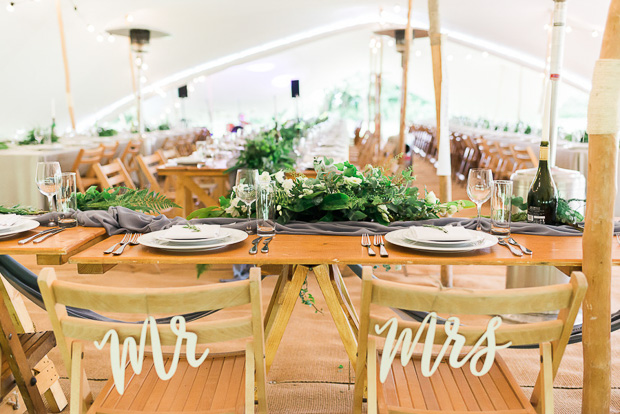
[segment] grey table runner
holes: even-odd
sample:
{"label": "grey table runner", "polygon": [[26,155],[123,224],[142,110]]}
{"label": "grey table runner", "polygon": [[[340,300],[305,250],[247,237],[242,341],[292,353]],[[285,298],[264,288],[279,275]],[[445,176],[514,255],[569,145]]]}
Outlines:
{"label": "grey table runner", "polygon": [[[394,230],[403,229],[413,226],[429,225],[444,226],[449,224],[462,226],[469,229],[475,229],[477,219],[452,218],[435,219],[392,223],[388,226],[373,222],[356,221],[346,222],[291,222],[284,225],[278,224],[275,231],[279,234],[318,235],[349,236],[360,236],[364,233],[383,234]],[[75,212],[79,224],[88,227],[104,227],[109,235],[119,234],[128,232],[139,233],[146,233],[166,229],[173,225],[186,224],[187,220],[181,217],[169,218],[162,215],[154,216],[139,213],[123,207],[112,207],[107,211],[95,211]],[[523,234],[549,236],[579,236],[583,233],[568,225],[551,226],[521,222],[511,224],[511,231],[515,234]],[[244,230],[246,222],[243,218],[211,218],[209,219],[193,219],[191,223],[212,224],[217,224]],[[56,217],[58,213],[49,213],[35,218],[42,224],[48,223],[50,216]],[[482,218],[482,226],[485,231],[489,231],[491,227],[490,220]],[[620,232],[620,223],[615,223],[614,233]]]}

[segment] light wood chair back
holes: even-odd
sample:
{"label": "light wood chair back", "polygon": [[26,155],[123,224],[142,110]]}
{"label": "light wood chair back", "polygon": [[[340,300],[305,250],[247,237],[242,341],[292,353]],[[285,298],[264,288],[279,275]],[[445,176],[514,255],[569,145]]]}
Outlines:
{"label": "light wood chair back", "polygon": [[[210,344],[248,338],[249,342],[244,357],[231,359],[232,353],[221,354],[217,362],[218,354],[210,355],[203,365],[212,362],[212,366],[218,365],[219,381],[229,381],[220,399],[230,398],[231,388],[235,387],[243,394],[244,368],[245,364],[245,394],[232,397],[232,409],[225,410],[214,407],[199,407],[199,412],[236,412],[235,407],[246,405],[244,413],[254,413],[255,385],[258,402],[258,412],[266,414],[266,378],[260,268],[251,268],[249,280],[230,283],[186,287],[160,288],[125,288],[85,285],[57,279],[53,268],[44,268],[37,279],[60,351],[71,380],[71,414],[84,414],[89,404],[83,384],[87,384],[81,364],[83,356],[83,342],[100,341],[111,328],[117,332],[121,345],[128,336],[140,343],[142,324],[97,321],[68,316],[67,307],[89,309],[98,312],[109,312],[145,316],[175,315],[229,308],[250,304],[251,310],[247,316],[214,320],[199,320],[186,323],[186,331],[197,335],[198,344]],[[129,382],[122,397],[112,388],[112,379],[100,393],[88,412],[155,412],[146,406],[141,410],[117,410],[106,406],[110,398],[126,398],[134,385]],[[196,375],[191,387],[195,395],[188,395],[185,399],[198,398],[209,387],[219,389],[220,384],[211,385],[212,375],[207,376],[197,368],[189,367],[183,372],[180,364],[176,376]],[[162,404],[173,404],[178,395],[170,395],[166,398],[156,394],[162,380],[153,375],[148,377],[153,379],[136,393],[146,393],[146,397],[158,399],[159,411],[174,412],[185,412],[183,408],[162,410]],[[162,346],[175,346],[177,337],[168,324],[157,325]],[[147,374],[143,374],[136,387],[142,387]],[[230,368],[230,377],[223,373]],[[184,407],[184,404],[174,404],[174,407]],[[150,346],[151,336],[145,342]],[[197,412],[195,408],[186,411]]]}
{"label": "light wood chair back", "polygon": [[120,145],[119,141],[117,141],[113,144],[106,145],[102,143],[99,147],[103,149],[103,155],[100,164],[104,165],[109,163],[115,156],[119,146]]}
{"label": "light wood chair back", "polygon": [[103,188],[110,188],[122,186],[132,189],[136,188],[129,174],[121,160],[117,158],[115,159],[107,165],[103,166],[100,164],[93,165],[93,169],[98,180]]}
{"label": "light wood chair back", "polygon": [[537,168],[538,164],[538,158],[534,151],[530,146],[526,145],[514,145],[514,144],[510,146],[513,156],[517,163],[516,169]]}
{"label": "light wood chair back", "polygon": [[157,178],[157,168],[165,164],[166,162],[163,158],[161,153],[162,152],[158,151],[153,154],[148,156],[138,155],[136,158],[139,168],[141,172],[146,178],[150,186],[150,191],[162,192],[164,191]]}
{"label": "light wood chair back", "polygon": [[168,160],[180,157],[180,155],[178,151],[174,147],[169,149],[166,149],[162,147],[158,151],[165,162],[169,161]]}
{"label": "light wood chair back", "polygon": [[[464,290],[456,289],[444,290],[428,287],[407,285],[395,282],[373,279],[371,267],[363,267],[362,298],[356,372],[356,383],[354,395],[354,412],[361,413],[363,392],[366,378],[368,382],[368,413],[377,413],[377,387],[381,386],[376,377],[376,335],[375,326],[382,326],[389,320],[371,312],[371,305],[415,311],[433,312],[450,315],[490,315],[535,313],[560,310],[556,320],[513,325],[503,324],[495,331],[496,344],[504,344],[510,341],[513,346],[539,344],[541,352],[541,370],[530,403],[517,412],[534,413],[532,406],[542,408],[539,412],[553,413],[553,380],[557,372],[587,287],[585,275],[580,272],[573,272],[569,284],[506,290]],[[511,386],[518,403],[528,402],[499,355],[494,359],[506,380],[506,389]],[[459,332],[465,339],[465,346],[474,345],[486,330],[486,326],[461,324]],[[398,321],[398,332],[410,327],[414,335],[422,326],[420,322]],[[443,344],[447,338],[443,329],[438,328],[435,334],[435,344]],[[396,382],[399,375],[409,375],[401,370],[393,374]],[[421,413],[425,410],[407,411],[406,407],[399,412]],[[443,378],[446,373],[439,371],[434,374]],[[393,372],[396,365],[401,366],[399,361],[392,365]],[[460,371],[469,374],[467,366]],[[441,395],[435,394],[433,398],[442,399]],[[478,409],[483,412],[495,412],[491,410]],[[453,369],[446,364],[445,369]],[[388,408],[384,412],[394,412]],[[444,398],[453,399],[446,394]],[[490,374],[495,375],[492,367]]]}
{"label": "light wood chair back", "polygon": [[103,155],[103,148],[99,147],[95,149],[87,149],[81,148],[73,164],[71,171],[76,173],[76,179],[78,188],[80,192],[83,192],[91,186],[100,184],[93,171],[93,165],[101,163]]}
{"label": "light wood chair back", "polygon": [[126,146],[121,154],[119,158],[124,165],[130,177],[137,178],[139,183],[140,187],[144,186],[143,178],[139,175],[139,168],[137,163],[136,156],[140,154],[140,151],[143,144],[142,140],[131,140]]}

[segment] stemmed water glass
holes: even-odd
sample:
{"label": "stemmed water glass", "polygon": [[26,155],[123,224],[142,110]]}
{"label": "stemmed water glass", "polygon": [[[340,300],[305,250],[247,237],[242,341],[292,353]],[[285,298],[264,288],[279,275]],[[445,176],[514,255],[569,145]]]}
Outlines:
{"label": "stemmed water glass", "polygon": [[33,131],[33,135],[38,144],[41,144],[45,136],[44,131],[40,128],[35,128]]}
{"label": "stemmed water glass", "polygon": [[491,169],[470,169],[468,176],[467,187],[467,193],[470,200],[476,204],[477,208],[478,218],[476,230],[481,231],[481,207],[491,196],[493,177]]}
{"label": "stemmed water glass", "polygon": [[[38,162],[36,170],[36,183],[40,192],[48,198],[50,212],[54,211],[54,197],[57,193],[59,189],[61,181],[61,168],[59,162]],[[47,225],[52,226],[57,225],[52,217]]]}
{"label": "stemmed water glass", "polygon": [[246,233],[251,234],[252,233],[251,218],[251,203],[257,200],[258,170],[254,169],[238,169],[236,177],[236,181],[235,192],[238,198],[242,200],[247,205],[248,217],[246,228]]}

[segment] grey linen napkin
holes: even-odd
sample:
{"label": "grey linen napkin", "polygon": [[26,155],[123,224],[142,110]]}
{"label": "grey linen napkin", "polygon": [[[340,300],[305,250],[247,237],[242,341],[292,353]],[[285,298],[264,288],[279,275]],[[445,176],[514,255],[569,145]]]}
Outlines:
{"label": "grey linen napkin", "polygon": [[[364,233],[383,234],[395,230],[404,229],[412,226],[433,225],[439,226],[452,225],[458,225],[470,229],[476,229],[477,219],[449,218],[435,219],[392,223],[388,226],[373,222],[354,221],[348,222],[290,222],[284,225],[276,224],[276,233],[281,234],[350,236],[360,236]],[[107,211],[76,211],[77,223],[86,227],[104,227],[109,235],[119,234],[127,232],[138,233],[146,233],[166,229],[174,225],[182,225],[188,222],[181,217],[169,218],[162,215],[154,216],[144,214],[122,207],[112,207]],[[579,236],[583,233],[568,225],[550,226],[530,223],[518,222],[511,225],[511,233],[547,236]],[[217,224],[232,228],[245,229],[246,219],[240,218],[211,218],[209,219],[193,219],[191,223],[212,224]],[[58,213],[50,213],[34,218],[43,224],[47,223],[51,217],[57,217]],[[482,218],[482,226],[485,231],[489,231],[491,226],[489,219]],[[620,232],[620,221],[615,226],[614,233]]]}

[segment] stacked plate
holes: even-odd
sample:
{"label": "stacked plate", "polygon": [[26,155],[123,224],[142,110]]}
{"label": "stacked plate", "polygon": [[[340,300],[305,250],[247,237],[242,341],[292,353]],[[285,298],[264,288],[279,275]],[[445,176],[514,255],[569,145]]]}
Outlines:
{"label": "stacked plate", "polygon": [[471,230],[456,226],[437,227],[433,226],[414,226],[408,229],[397,230],[386,234],[385,240],[393,244],[403,247],[419,250],[440,253],[458,253],[471,251],[491,247],[498,243],[497,237],[482,232]]}
{"label": "stacked plate", "polygon": [[0,215],[0,239],[4,239],[9,238],[18,234],[24,232],[37,228],[40,224],[36,221],[31,219],[27,219],[16,215],[11,214],[9,215]]}
{"label": "stacked plate", "polygon": [[248,236],[246,232],[234,229],[226,228],[215,225],[203,225],[199,224],[194,226],[183,226],[181,225],[173,226],[169,229],[154,232],[142,235],[138,240],[139,244],[149,247],[168,251],[181,252],[202,252],[221,248],[244,241]]}

